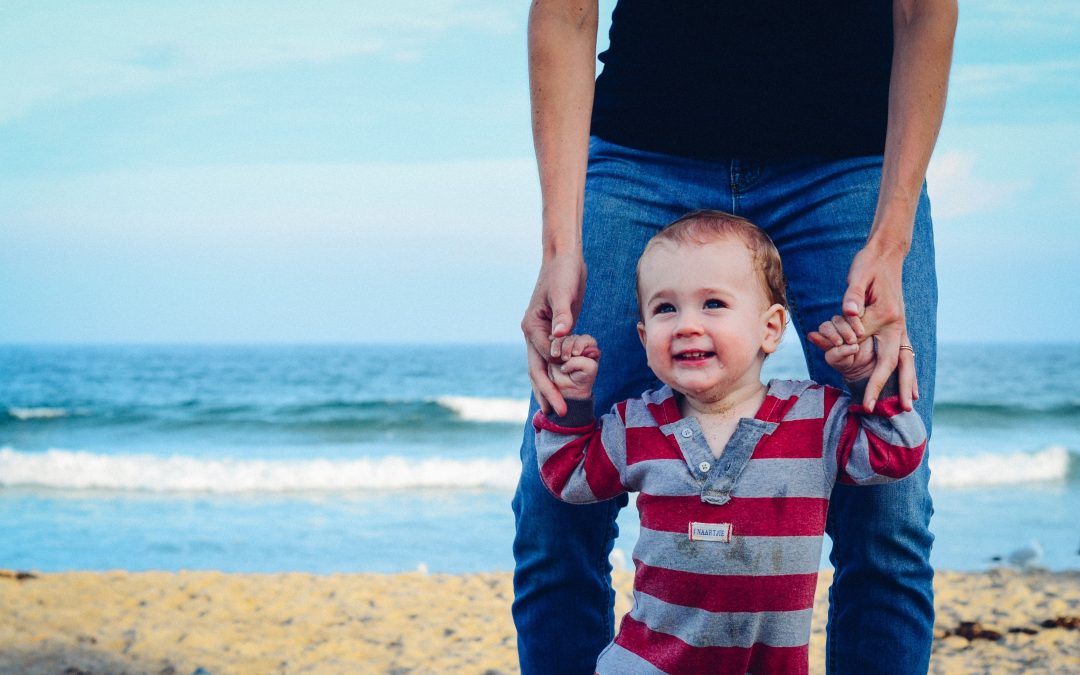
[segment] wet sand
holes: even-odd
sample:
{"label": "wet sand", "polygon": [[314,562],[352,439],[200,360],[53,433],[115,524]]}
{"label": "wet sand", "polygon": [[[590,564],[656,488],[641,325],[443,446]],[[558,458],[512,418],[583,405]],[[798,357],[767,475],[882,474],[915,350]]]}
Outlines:
{"label": "wet sand", "polygon": [[[21,578],[15,572],[0,572],[0,673],[216,675],[228,673],[474,673],[491,675],[517,673],[515,635],[509,612],[512,595],[510,573],[451,575],[413,573],[393,575],[359,574],[318,576],[306,574],[255,575],[206,572],[156,573],[117,572],[44,574]],[[939,572],[936,582],[938,615],[931,673],[1080,673],[1080,572],[1055,573],[1000,570],[983,573]],[[811,648],[811,672],[823,672],[825,597],[829,576],[825,573],[819,583]],[[616,574],[619,615],[629,609],[630,572]]]}

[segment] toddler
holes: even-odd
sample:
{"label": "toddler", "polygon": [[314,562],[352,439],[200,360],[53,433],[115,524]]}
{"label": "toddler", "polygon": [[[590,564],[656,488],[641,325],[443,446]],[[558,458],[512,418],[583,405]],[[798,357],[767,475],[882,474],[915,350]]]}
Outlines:
{"label": "toddler", "polygon": [[915,470],[922,460],[926,434],[919,416],[901,405],[894,373],[871,413],[858,404],[877,359],[873,339],[859,340],[849,320],[837,315],[810,336],[814,344],[827,345],[826,362],[844,376],[851,394],[809,381],[775,381],[762,385],[759,375],[766,356],[778,349],[786,323],[784,281],[779,255],[767,236],[747,221],[721,212],[692,212],[668,226],[650,241],[637,266],[637,291],[642,316],[637,328],[651,369],[664,386],[616,405],[597,421],[590,396],[600,357],[599,345],[586,334],[553,339],[549,374],[569,404],[566,415],[537,413],[534,419],[541,478],[557,499],[587,504],[636,490],[642,530],[635,551],[634,604],[615,637],[598,658],[597,673],[806,673],[811,614],[830,494],[835,482],[869,485],[898,480]]}

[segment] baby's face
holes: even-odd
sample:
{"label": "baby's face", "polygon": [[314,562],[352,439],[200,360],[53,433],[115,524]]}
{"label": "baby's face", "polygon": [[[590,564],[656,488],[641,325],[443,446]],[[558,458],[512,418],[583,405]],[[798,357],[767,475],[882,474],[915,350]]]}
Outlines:
{"label": "baby's face", "polygon": [[673,389],[701,401],[714,402],[740,387],[760,384],[760,370],[765,354],[776,350],[783,328],[783,309],[778,322],[775,318],[777,305],[770,305],[751,252],[740,238],[729,236],[704,244],[675,244],[666,242],[652,247],[641,260],[639,279],[643,320],[639,324],[639,334],[646,351],[649,365],[658,378]]}

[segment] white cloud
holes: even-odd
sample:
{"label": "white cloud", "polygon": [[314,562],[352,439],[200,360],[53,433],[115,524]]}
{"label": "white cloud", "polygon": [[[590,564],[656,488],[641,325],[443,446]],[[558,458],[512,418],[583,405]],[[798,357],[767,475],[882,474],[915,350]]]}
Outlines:
{"label": "white cloud", "polygon": [[1014,0],[984,0],[978,3],[969,3],[961,8],[959,31],[981,32],[988,31],[999,34],[1037,33],[1045,37],[1075,35],[1080,31],[1080,4],[1073,0],[1046,0],[1036,3],[1025,3]]}
{"label": "white cloud", "polygon": [[180,249],[230,247],[276,252],[336,255],[356,250],[383,251],[406,248],[419,255],[436,254],[447,249],[460,249],[479,259],[497,261],[509,251],[539,251],[539,193],[533,159],[520,159],[401,163],[294,164],[180,167],[111,172],[58,178],[13,180],[0,185],[0,221],[14,225],[0,240],[44,243],[61,240],[89,246]]}
{"label": "white cloud", "polygon": [[1057,60],[1036,63],[978,64],[960,64],[955,67],[951,77],[950,90],[952,94],[965,99],[977,98],[1009,92],[1034,86],[1042,87],[1048,90],[1066,87],[1080,87],[1080,60]]}
{"label": "white cloud", "polygon": [[1016,194],[1030,185],[1029,181],[1020,180],[1006,181],[984,179],[977,171],[978,156],[974,153],[961,151],[946,151],[935,154],[928,169],[927,181],[932,201],[935,218],[954,218],[992,211],[1012,205]]}
{"label": "white cloud", "polygon": [[397,60],[416,60],[430,41],[452,30],[466,29],[491,34],[507,34],[523,24],[525,11],[512,5],[480,0],[399,0],[393,3],[324,1],[304,3],[218,3],[214,2],[160,3],[38,3],[21,16],[7,16],[0,24],[0,61],[6,65],[0,72],[0,123],[21,116],[37,105],[56,101],[69,102],[224,72],[244,70],[291,62],[325,62],[348,57],[378,55]]}

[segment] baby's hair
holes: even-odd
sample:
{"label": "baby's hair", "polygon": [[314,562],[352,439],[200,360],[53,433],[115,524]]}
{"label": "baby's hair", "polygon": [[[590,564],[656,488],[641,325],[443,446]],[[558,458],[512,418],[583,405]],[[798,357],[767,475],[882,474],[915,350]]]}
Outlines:
{"label": "baby's hair", "polygon": [[[642,254],[642,259],[654,246],[665,243],[677,245],[694,244],[702,245],[727,237],[736,236],[744,243],[752,254],[754,266],[758,273],[769,303],[787,307],[786,286],[780,256],[774,244],[767,234],[747,219],[717,210],[698,210],[686,214],[669,224],[651,239]],[[639,258],[637,274],[639,280],[641,263]],[[640,303],[640,285],[638,291]]]}

